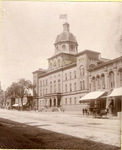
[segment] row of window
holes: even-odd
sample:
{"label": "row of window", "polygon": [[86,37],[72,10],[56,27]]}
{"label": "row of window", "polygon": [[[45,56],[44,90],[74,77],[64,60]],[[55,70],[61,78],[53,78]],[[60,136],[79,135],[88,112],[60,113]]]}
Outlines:
{"label": "row of window", "polygon": [[[67,72],[66,74],[65,72],[65,80],[72,79],[72,73],[70,71],[69,75],[69,79],[68,76]],[[76,71],[74,71],[74,78],[76,78]]]}
{"label": "row of window", "polygon": [[[76,83],[72,84],[70,83],[69,87],[69,91],[72,92],[73,91],[72,88],[74,84],[74,91],[78,90],[77,89],[77,87]],[[85,81],[80,81],[80,90],[85,90]],[[68,87],[66,83],[65,86],[65,92],[68,92],[68,88],[66,87]]]}
{"label": "row of window", "polygon": [[68,105],[77,104],[76,97],[72,98],[68,98],[70,99],[66,98],[65,97],[64,105],[66,105],[70,104]]}
{"label": "row of window", "polygon": [[[100,77],[99,74],[96,78],[94,77],[92,78],[91,83],[91,90],[94,91],[100,89],[105,89],[107,84],[109,88],[114,88],[115,86],[115,76],[113,71],[111,71],[107,77],[107,79],[108,83],[105,83],[105,76],[103,73]],[[117,75],[117,78],[116,78],[118,86],[122,86],[122,69],[120,70],[119,71]]]}
{"label": "row of window", "polygon": [[[50,93],[54,93],[59,92],[60,94],[61,90],[61,88],[60,79],[58,83],[56,86],[56,81],[54,81],[54,85],[53,86],[51,81],[50,83]],[[77,86],[76,82],[73,84],[70,83],[69,86],[69,92],[72,92],[73,90],[76,91],[77,90]],[[40,96],[44,95],[45,94],[49,94],[47,92],[47,88],[45,89],[41,89],[40,87]],[[80,90],[84,90],[85,88],[85,81],[80,81]],[[65,84],[65,92],[68,92],[68,84]]]}

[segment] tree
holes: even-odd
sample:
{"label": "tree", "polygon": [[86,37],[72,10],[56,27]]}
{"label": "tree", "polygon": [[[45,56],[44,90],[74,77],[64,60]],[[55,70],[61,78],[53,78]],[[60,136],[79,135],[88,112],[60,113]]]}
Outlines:
{"label": "tree", "polygon": [[[11,98],[11,102],[12,104],[15,103],[15,97],[16,99],[19,95],[19,91],[18,93],[19,90],[19,86],[18,83],[14,82],[13,82],[10,87],[7,88],[6,93],[6,98]],[[13,103],[13,101],[14,101],[14,102]]]}
{"label": "tree", "polygon": [[19,96],[21,99],[21,103],[23,109],[23,100],[24,96],[28,96],[28,89],[32,89],[33,87],[33,86],[30,80],[20,79],[18,83],[19,87],[19,92],[18,90]]}
{"label": "tree", "polygon": [[33,87],[33,86],[30,80],[20,79],[19,82],[13,82],[11,86],[9,87],[8,88],[6,92],[6,96],[10,98],[11,98],[11,102],[13,100],[15,100],[15,98],[20,98],[21,100],[22,110],[23,108],[23,98],[28,95],[28,90],[26,89],[32,89]]}

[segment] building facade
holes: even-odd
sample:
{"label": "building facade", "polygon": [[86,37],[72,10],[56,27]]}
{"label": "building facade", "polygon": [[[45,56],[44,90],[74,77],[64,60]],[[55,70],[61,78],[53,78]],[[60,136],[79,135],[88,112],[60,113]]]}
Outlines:
{"label": "building facade", "polygon": [[[78,52],[78,43],[75,36],[70,32],[70,27],[68,23],[64,23],[63,26],[63,32],[57,36],[54,45],[55,51],[52,57],[48,59],[48,70],[40,69],[33,72],[33,77],[34,91],[33,91],[35,99],[36,106],[39,111],[43,106],[52,107],[56,106],[58,107],[63,106],[67,110],[73,110],[77,111],[82,110],[82,106],[79,102],[79,99],[86,95],[88,93],[93,91],[102,90],[107,90],[118,86],[122,86],[121,84],[122,80],[121,65],[122,67],[122,57],[118,58],[114,60],[110,60],[103,58],[100,57],[100,53],[93,51],[89,50],[85,50],[80,52]],[[114,81],[112,80],[115,79]]]}

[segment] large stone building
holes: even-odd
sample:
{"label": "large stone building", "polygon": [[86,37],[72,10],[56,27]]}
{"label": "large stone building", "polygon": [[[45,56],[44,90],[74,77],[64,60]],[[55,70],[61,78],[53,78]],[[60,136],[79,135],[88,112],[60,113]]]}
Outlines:
{"label": "large stone building", "polygon": [[[103,95],[106,91],[109,95],[109,91],[114,88],[122,86],[122,57],[112,60],[105,59],[100,57],[100,53],[93,51],[89,50],[85,50],[80,52],[78,52],[78,44],[76,38],[70,31],[69,24],[64,22],[63,27],[63,32],[57,36],[54,45],[55,50],[54,55],[50,58],[48,60],[48,68],[47,70],[41,69],[38,70],[33,72],[33,82],[35,86],[34,91],[34,96],[37,100],[36,103],[39,110],[43,106],[47,106],[51,107],[56,106],[61,106],[65,107],[66,110],[80,110],[81,112],[81,106],[83,106],[79,103],[79,99],[81,99],[90,92],[97,91],[104,91]],[[103,105],[107,105],[107,100],[105,100],[105,104]],[[103,96],[107,98],[107,95]]]}

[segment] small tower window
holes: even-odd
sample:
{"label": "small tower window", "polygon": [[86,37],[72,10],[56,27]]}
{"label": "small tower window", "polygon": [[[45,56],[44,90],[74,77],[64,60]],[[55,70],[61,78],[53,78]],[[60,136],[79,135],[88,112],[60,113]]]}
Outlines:
{"label": "small tower window", "polygon": [[65,50],[66,50],[66,45],[62,45],[62,49]]}

